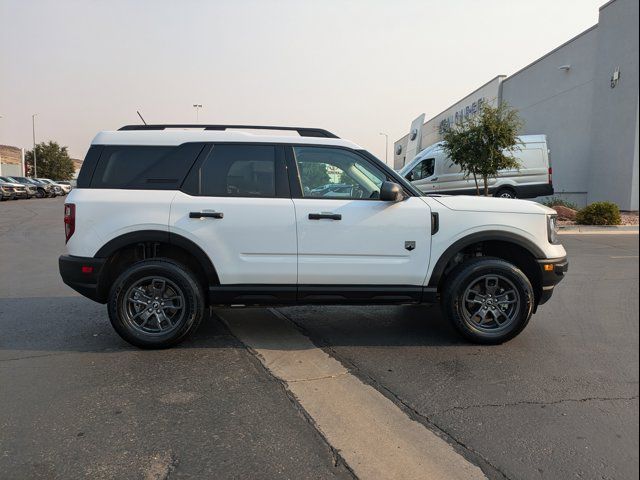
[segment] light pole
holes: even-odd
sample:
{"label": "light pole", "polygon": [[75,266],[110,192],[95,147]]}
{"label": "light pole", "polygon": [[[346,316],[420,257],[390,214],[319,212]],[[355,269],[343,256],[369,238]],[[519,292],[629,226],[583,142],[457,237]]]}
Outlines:
{"label": "light pole", "polygon": [[32,114],[32,125],[33,147],[33,177],[37,179],[37,172],[36,153],[36,146],[35,125],[35,118],[38,114]]}
{"label": "light pole", "polygon": [[199,121],[199,109],[202,108],[202,104],[193,104],[193,106],[196,110],[196,123],[200,122]]}
{"label": "light pole", "polygon": [[381,132],[380,131],[380,135],[384,135],[385,137],[385,164],[389,165],[388,164],[388,134]]}

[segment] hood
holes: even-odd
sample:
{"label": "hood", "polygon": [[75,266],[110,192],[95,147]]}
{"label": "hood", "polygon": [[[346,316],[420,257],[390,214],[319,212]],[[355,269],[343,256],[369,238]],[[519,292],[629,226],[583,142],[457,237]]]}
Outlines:
{"label": "hood", "polygon": [[477,196],[432,196],[432,198],[451,210],[462,211],[490,212],[503,213],[514,213],[537,214],[544,215],[557,213],[552,209],[533,201]]}

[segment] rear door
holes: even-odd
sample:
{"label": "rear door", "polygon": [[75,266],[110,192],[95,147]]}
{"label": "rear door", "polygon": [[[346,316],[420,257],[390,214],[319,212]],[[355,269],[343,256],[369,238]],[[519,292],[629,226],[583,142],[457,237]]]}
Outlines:
{"label": "rear door", "polygon": [[271,144],[241,144],[221,143],[210,146],[191,170],[182,187],[173,200],[170,215],[170,232],[184,236],[198,245],[211,259],[222,285],[263,285],[268,284],[289,285],[294,292],[297,274],[296,253],[296,228],[293,202],[290,197],[283,151],[283,147]]}
{"label": "rear door", "polygon": [[[298,232],[298,271],[299,297],[303,298],[309,286],[353,285],[422,286],[428,266],[431,237],[431,220],[429,206],[419,197],[413,196],[398,202],[379,201],[380,184],[390,178],[384,170],[365,157],[352,150],[326,146],[293,146],[289,153],[292,164],[291,171],[298,175],[291,175]],[[318,188],[331,183],[350,186],[348,192],[325,194],[326,190]],[[386,288],[380,292],[393,291]],[[342,294],[338,288],[336,295]]]}

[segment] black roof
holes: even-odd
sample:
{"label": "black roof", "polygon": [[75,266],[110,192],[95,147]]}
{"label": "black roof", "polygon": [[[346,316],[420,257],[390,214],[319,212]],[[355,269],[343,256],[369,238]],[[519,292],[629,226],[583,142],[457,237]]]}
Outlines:
{"label": "black roof", "polygon": [[177,129],[186,128],[223,131],[229,129],[273,130],[296,131],[301,137],[307,137],[339,138],[338,136],[326,130],[318,128],[296,127],[269,126],[259,125],[220,125],[198,124],[150,124],[148,125],[127,125],[120,128],[119,131],[134,130],[154,130]]}

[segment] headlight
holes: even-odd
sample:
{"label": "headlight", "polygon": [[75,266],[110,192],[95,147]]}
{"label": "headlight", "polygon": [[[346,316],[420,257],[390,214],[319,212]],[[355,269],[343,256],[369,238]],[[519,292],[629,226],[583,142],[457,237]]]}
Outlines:
{"label": "headlight", "polygon": [[554,244],[558,243],[558,227],[557,214],[552,215],[547,215],[547,221],[548,239],[549,243]]}

